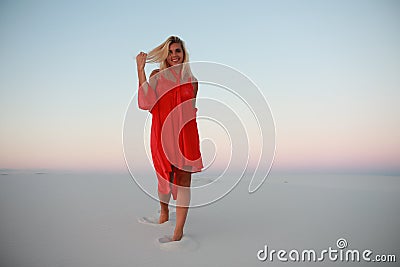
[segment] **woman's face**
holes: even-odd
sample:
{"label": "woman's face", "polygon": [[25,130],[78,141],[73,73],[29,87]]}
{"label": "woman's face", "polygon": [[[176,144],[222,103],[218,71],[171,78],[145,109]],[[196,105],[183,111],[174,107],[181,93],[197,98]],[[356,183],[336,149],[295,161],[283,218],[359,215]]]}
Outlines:
{"label": "woman's face", "polygon": [[169,51],[167,59],[169,66],[172,66],[177,65],[183,63],[184,57],[184,55],[182,47],[180,43],[172,43],[169,48]]}

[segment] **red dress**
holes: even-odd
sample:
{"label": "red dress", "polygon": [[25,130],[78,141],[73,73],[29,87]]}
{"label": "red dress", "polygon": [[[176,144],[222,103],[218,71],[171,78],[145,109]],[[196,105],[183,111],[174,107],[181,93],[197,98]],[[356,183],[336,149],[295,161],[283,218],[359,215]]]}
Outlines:
{"label": "red dress", "polygon": [[[194,173],[200,171],[203,167],[202,159],[200,151],[199,138],[196,117],[197,108],[193,107],[193,100],[195,97],[195,93],[191,78],[185,83],[181,83],[178,75],[171,69],[167,69],[154,76],[157,81],[156,87],[152,88],[147,82],[143,86],[148,86],[147,94],[145,94],[143,88],[139,85],[138,100],[139,108],[150,111],[152,115],[151,137],[150,141],[153,163],[158,179],[158,191],[163,194],[168,194],[172,188],[173,199],[176,199],[177,193],[177,180],[175,175],[170,188],[170,174],[172,171],[172,165],[178,169]],[[174,81],[165,77],[166,72],[172,73],[175,77]]]}

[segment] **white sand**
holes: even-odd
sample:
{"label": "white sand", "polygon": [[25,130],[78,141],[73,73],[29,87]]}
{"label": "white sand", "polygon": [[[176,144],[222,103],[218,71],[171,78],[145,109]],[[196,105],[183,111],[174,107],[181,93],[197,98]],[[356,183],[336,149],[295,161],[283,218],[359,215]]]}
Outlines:
{"label": "white sand", "polygon": [[[143,193],[127,174],[112,175],[11,173],[0,176],[0,266],[25,267],[86,266],[273,266],[286,264],[277,260],[261,262],[257,258],[257,252],[268,245],[269,249],[303,250],[310,249],[320,251],[329,247],[336,249],[336,239],[345,238],[351,249],[365,250],[369,249],[378,254],[396,254],[397,263],[352,263],[345,266],[398,266],[400,256],[400,177],[381,176],[329,175],[284,175],[272,174],[255,194],[247,194],[248,181],[242,181],[230,194],[213,204],[204,207],[191,209],[185,230],[186,241],[166,248],[157,245],[158,238],[172,234],[173,226],[157,227],[142,224],[137,221],[141,216],[153,216],[157,214],[158,203]],[[327,259],[322,263],[290,263],[294,266],[320,266],[343,266],[343,261],[332,262]]]}

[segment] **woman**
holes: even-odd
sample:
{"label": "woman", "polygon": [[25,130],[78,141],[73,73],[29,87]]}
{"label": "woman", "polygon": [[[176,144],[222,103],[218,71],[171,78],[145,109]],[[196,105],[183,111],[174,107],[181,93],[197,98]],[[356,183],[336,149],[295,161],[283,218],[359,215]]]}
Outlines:
{"label": "woman", "polygon": [[[203,165],[200,151],[198,129],[197,130],[195,100],[198,88],[197,80],[191,73],[188,63],[189,59],[184,42],[176,36],[170,36],[167,40],[147,54],[143,52],[139,53],[136,58],[139,83],[138,102],[139,108],[150,111],[152,115],[151,138],[151,148],[153,163],[158,179],[158,192],[161,209],[158,223],[161,224],[169,220],[169,204],[171,193],[176,201],[176,225],[171,241],[177,241],[181,240],[190,202],[190,195],[191,173],[202,171]],[[152,71],[148,83],[144,69],[146,62],[160,63],[160,68]]]}

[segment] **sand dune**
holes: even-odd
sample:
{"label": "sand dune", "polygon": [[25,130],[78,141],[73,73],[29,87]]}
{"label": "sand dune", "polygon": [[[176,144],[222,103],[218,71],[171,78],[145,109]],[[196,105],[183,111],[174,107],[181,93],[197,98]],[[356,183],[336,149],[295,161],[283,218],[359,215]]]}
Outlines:
{"label": "sand dune", "polygon": [[[318,252],[329,248],[338,249],[336,242],[342,237],[347,243],[347,249],[372,250],[374,254],[394,254],[400,260],[400,236],[399,232],[400,218],[400,177],[383,176],[327,175],[271,175],[259,191],[253,194],[247,194],[248,180],[241,181],[237,187],[225,197],[213,204],[190,210],[183,242],[167,247],[159,245],[158,239],[172,234],[174,220],[168,227],[153,227],[137,222],[138,218],[145,216],[157,216],[158,203],[141,191],[128,174],[102,175],[91,174],[19,173],[9,173],[0,177],[0,250],[1,266],[45,267],[64,266],[265,266],[287,265],[276,258],[260,261],[256,254],[267,246],[269,250],[300,250],[313,249]],[[329,266],[341,266],[345,262],[325,260],[317,264]],[[383,266],[379,263],[353,262],[345,265],[364,266]],[[290,262],[296,266],[310,266],[310,262]],[[385,263],[384,266],[397,266],[396,263]]]}

